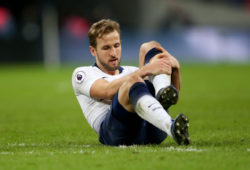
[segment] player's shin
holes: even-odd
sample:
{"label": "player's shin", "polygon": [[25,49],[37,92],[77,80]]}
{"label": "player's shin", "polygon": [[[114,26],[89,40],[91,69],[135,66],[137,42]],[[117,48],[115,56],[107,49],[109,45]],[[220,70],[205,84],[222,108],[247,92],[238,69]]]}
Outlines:
{"label": "player's shin", "polygon": [[171,76],[166,74],[159,74],[161,75],[157,75],[150,77],[151,82],[153,85],[155,89],[155,96],[157,96],[157,95],[161,89],[165,88],[171,84]]}
{"label": "player's shin", "polygon": [[164,131],[170,136],[172,137],[171,130],[171,126],[172,122],[171,118],[162,106],[150,93],[147,88],[145,84],[141,82],[136,82],[130,89],[129,94],[130,100],[136,112],[140,117],[149,122],[158,128]]}

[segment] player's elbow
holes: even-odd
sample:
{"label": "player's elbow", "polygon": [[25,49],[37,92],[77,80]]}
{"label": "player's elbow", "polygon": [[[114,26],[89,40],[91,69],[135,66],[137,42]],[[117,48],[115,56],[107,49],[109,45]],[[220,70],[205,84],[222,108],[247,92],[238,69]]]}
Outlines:
{"label": "player's elbow", "polygon": [[112,90],[104,90],[104,94],[103,95],[105,99],[112,100],[115,94]]}

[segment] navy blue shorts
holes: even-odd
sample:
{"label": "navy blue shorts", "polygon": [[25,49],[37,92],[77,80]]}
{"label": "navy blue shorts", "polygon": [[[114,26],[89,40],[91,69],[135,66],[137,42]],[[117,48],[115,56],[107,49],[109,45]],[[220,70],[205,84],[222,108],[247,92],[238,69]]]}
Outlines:
{"label": "navy blue shorts", "polygon": [[[106,116],[104,120],[101,125],[99,133],[99,140],[102,144],[115,146],[122,145],[145,144],[159,144],[168,136],[165,132],[159,129],[148,122],[139,117],[136,113],[132,113],[125,110],[118,100],[118,92],[112,100],[111,108],[110,112]],[[154,89],[152,90],[148,82],[147,83],[147,87],[149,87],[150,92],[153,93]]]}

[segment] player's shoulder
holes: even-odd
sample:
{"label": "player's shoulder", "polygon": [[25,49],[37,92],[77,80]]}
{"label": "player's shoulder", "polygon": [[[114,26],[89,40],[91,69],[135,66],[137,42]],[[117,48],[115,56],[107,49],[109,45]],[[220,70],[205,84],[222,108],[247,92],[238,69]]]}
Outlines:
{"label": "player's shoulder", "polygon": [[83,66],[75,68],[73,72],[73,76],[77,75],[78,73],[82,73],[90,75],[95,74],[97,73],[95,72],[99,71],[94,68],[96,67],[90,66]]}
{"label": "player's shoulder", "polygon": [[138,70],[138,67],[132,66],[122,66],[122,68],[126,71],[133,71],[131,72]]}
{"label": "player's shoulder", "polygon": [[75,68],[73,72],[73,74],[78,72],[81,71],[90,71],[94,68],[91,66],[81,66],[76,68]]}
{"label": "player's shoulder", "polygon": [[72,77],[73,82],[81,83],[84,79],[88,79],[96,75],[96,71],[94,67],[92,66],[83,66],[75,68],[73,72]]}

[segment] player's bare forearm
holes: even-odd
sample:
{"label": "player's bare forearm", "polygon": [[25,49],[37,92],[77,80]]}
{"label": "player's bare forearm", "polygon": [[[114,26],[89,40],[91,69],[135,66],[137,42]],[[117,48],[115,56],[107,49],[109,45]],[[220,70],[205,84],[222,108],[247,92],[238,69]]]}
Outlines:
{"label": "player's bare forearm", "polygon": [[171,80],[171,84],[175,86],[178,91],[179,92],[180,92],[181,84],[181,76],[180,65],[178,61],[175,57],[171,56],[170,55],[172,65],[172,69]]}
{"label": "player's bare forearm", "polygon": [[142,68],[136,71],[135,72],[121,78],[114,80],[110,82],[107,81],[102,78],[95,81],[90,90],[90,93],[91,97],[101,99],[113,99],[113,98],[123,83],[127,81],[130,77],[134,76],[138,76],[143,78],[150,73],[147,72],[148,69],[144,68]]}
{"label": "player's bare forearm", "polygon": [[91,97],[95,98],[104,99],[113,99],[114,95],[115,95],[122,84],[128,77],[129,76],[124,76],[124,77],[114,80],[110,82],[107,81],[102,78],[98,80],[96,80],[94,84],[92,86],[90,90],[90,93]]}
{"label": "player's bare forearm", "polygon": [[142,67],[136,71],[128,75],[118,79],[109,82],[103,79],[102,78],[95,81],[90,90],[90,93],[91,97],[95,98],[104,99],[113,99],[113,98],[122,84],[128,80],[128,79],[133,78],[139,77],[143,79],[147,76],[151,75],[158,74],[162,73],[169,74],[169,70],[171,70],[171,66],[163,61],[159,60],[158,60],[154,62],[146,65]]}
{"label": "player's bare forearm", "polygon": [[172,68],[171,80],[171,84],[175,86],[178,91],[179,92],[180,92],[181,86],[181,77],[180,68]]}

